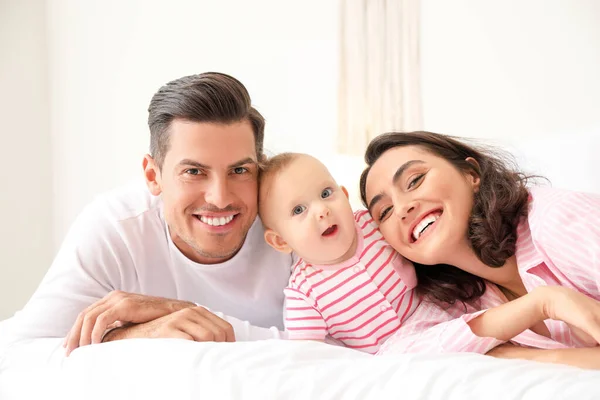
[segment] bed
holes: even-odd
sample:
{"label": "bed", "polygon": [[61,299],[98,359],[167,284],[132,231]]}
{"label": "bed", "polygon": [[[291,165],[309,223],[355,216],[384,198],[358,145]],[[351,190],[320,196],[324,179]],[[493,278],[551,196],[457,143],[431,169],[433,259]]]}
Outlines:
{"label": "bed", "polygon": [[134,400],[211,398],[228,399],[378,399],[389,398],[412,399],[599,399],[600,395],[600,372],[520,360],[501,360],[475,354],[411,355],[375,357],[344,348],[315,342],[295,342],[280,340],[232,343],[199,343],[173,339],[137,339],[84,347],[73,352],[70,357],[65,359],[60,339],[36,339],[15,344],[3,350],[0,360],[0,400],[31,399],[123,399]]}

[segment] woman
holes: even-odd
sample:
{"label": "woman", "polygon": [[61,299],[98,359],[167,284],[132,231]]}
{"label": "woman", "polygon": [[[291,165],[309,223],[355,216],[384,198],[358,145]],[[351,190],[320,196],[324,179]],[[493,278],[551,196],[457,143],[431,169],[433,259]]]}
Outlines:
{"label": "woman", "polygon": [[361,197],[385,238],[396,250],[415,264],[421,296],[428,300],[403,328],[386,343],[380,353],[416,351],[474,351],[483,353],[508,340],[531,347],[550,349],[544,351],[527,348],[505,347],[496,350],[491,354],[506,357],[532,358],[589,367],[600,367],[600,247],[600,196],[545,188],[527,188],[527,176],[513,170],[505,159],[492,151],[469,146],[451,137],[427,132],[384,134],[374,139],[367,148],[365,159],[368,165],[361,177]]}

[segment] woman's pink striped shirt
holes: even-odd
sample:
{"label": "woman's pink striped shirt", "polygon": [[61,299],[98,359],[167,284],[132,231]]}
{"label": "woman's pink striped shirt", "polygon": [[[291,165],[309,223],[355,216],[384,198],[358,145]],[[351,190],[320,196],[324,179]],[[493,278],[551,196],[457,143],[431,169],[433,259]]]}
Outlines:
{"label": "woman's pink striped shirt", "polygon": [[[516,247],[516,255],[519,272],[528,291],[540,286],[560,285],[574,289],[600,301],[600,195],[538,187],[531,190],[531,201],[529,215],[519,226]],[[378,354],[425,352],[431,353],[452,352],[472,352],[485,353],[503,342],[496,339],[475,336],[466,323],[487,309],[506,302],[506,298],[495,285],[488,285],[488,289],[480,301],[478,309],[457,304],[445,310],[428,302],[422,302],[410,318],[382,347]],[[552,338],[547,338],[528,330],[515,337],[512,342],[526,346],[542,348],[584,347],[585,343],[576,336],[565,322],[550,320],[546,322]]]}

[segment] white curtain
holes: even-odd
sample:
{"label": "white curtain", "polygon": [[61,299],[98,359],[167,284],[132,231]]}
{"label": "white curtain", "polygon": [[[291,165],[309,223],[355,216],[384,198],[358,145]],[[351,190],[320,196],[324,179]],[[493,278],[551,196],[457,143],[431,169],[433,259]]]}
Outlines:
{"label": "white curtain", "polygon": [[342,154],[361,155],[371,139],[381,133],[396,130],[410,131],[422,129],[422,121],[420,89],[419,42],[419,0],[341,0],[340,43],[339,125],[338,149]]}

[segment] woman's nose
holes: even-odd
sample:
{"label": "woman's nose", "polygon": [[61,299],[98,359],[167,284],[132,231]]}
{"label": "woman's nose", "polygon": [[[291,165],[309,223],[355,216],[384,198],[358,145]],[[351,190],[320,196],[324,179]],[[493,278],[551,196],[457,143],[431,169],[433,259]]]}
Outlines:
{"label": "woman's nose", "polygon": [[402,220],[403,221],[411,220],[413,217],[415,206],[414,204],[409,204],[407,205],[393,208],[395,209],[396,216]]}

